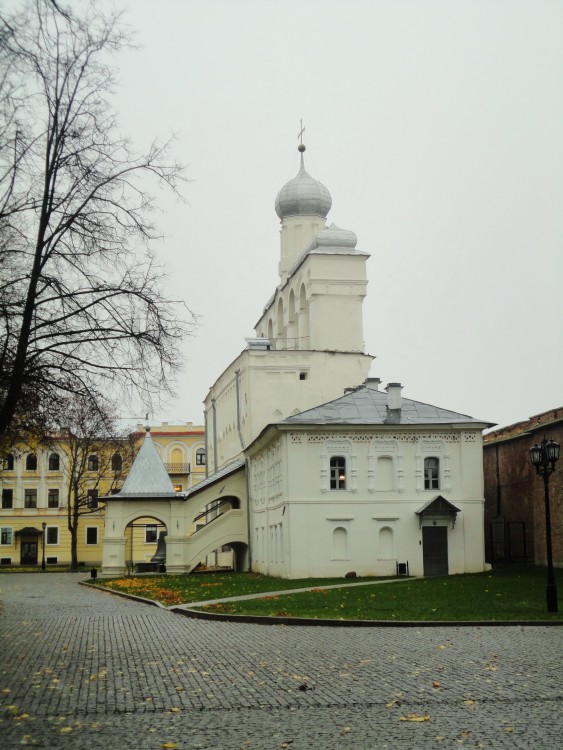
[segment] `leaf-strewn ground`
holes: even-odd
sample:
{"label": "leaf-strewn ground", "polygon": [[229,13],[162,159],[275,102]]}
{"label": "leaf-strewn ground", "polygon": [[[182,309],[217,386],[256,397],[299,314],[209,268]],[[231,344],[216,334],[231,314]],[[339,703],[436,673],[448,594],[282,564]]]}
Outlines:
{"label": "leaf-strewn ground", "polygon": [[[355,586],[326,590],[319,587],[339,583],[345,583],[344,579],[313,579],[287,580],[247,573],[232,573],[120,578],[110,581],[100,581],[99,585],[115,590],[135,594],[169,605],[263,592],[313,587],[312,591],[296,594],[274,595],[259,599],[205,605],[205,610],[233,614],[247,614],[317,618],[381,620],[453,621],[466,620],[563,620],[563,613],[547,614],[545,598],[546,569],[534,566],[505,567],[485,573],[421,579],[407,579],[379,586]],[[352,584],[376,579],[359,579],[347,581]]]}

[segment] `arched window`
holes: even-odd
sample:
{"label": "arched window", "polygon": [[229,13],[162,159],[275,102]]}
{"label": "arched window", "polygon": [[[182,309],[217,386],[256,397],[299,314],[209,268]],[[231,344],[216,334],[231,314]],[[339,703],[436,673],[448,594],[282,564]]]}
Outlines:
{"label": "arched window", "polygon": [[116,472],[120,472],[122,470],[123,462],[121,455],[118,453],[114,453],[111,460],[111,467],[112,471]]}
{"label": "arched window", "polygon": [[99,460],[97,455],[93,454],[88,457],[87,462],[87,470],[90,471],[98,471],[99,469]]}
{"label": "arched window", "polygon": [[346,490],[346,459],[342,456],[334,456],[330,458],[330,490]]}
{"label": "arched window", "polygon": [[206,453],[204,448],[199,448],[196,452],[196,465],[198,465],[202,466],[206,464]]}
{"label": "arched window", "polygon": [[50,453],[48,461],[48,467],[49,471],[59,471],[60,467],[60,459],[59,454],[55,453]]}
{"label": "arched window", "polygon": [[14,458],[13,454],[8,454],[4,456],[3,460],[3,464],[4,470],[9,471],[13,471],[14,469]]}
{"label": "arched window", "polygon": [[440,482],[439,481],[439,459],[434,457],[424,459],[424,488],[427,490],[439,489]]}
{"label": "arched window", "polygon": [[275,348],[285,348],[285,343],[283,340],[285,336],[284,315],[284,310],[283,301],[281,297],[278,300],[277,309],[276,332],[276,340],[279,345]]}
{"label": "arched window", "polygon": [[37,455],[32,453],[27,455],[26,460],[26,470],[29,471],[36,471],[37,469]]}
{"label": "arched window", "polygon": [[308,349],[310,344],[309,339],[309,310],[306,295],[306,290],[303,283],[300,288],[299,297],[299,312],[298,325],[299,349]]}

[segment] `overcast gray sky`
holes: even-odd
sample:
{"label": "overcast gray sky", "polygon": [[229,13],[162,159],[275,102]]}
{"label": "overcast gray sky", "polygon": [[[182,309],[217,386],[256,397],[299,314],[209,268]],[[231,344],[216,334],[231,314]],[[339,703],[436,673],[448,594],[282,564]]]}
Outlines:
{"label": "overcast gray sky", "polygon": [[376,356],[370,375],[403,383],[406,396],[504,425],[563,404],[563,251],[563,4],[558,0],[200,0],[129,0],[127,22],[138,31],[139,50],[119,56],[121,85],[117,101],[123,126],[140,145],[173,130],[179,136],[175,155],[187,165],[186,206],[159,193],[160,223],[166,239],[159,248],[171,274],[170,290],[201,316],[199,329],[177,356],[186,364],[178,382],[178,399],[152,416],[154,420],[202,422],[202,400],[221,370],[241,352],[278,280],[279,222],[273,208],[276,193],[298,171],[297,134],[303,117],[307,170],[329,188],[334,202],[328,220],[357,233],[359,249],[370,253],[364,317],[366,351]]}

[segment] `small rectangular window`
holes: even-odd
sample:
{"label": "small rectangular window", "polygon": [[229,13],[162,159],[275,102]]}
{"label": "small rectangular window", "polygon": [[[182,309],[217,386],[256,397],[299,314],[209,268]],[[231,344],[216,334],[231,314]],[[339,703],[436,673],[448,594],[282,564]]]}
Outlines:
{"label": "small rectangular window", "polygon": [[196,451],[196,465],[202,466],[206,464],[206,454],[205,449],[201,448]]}
{"label": "small rectangular window", "polygon": [[426,490],[439,489],[439,459],[433,457],[424,459],[424,486]]}
{"label": "small rectangular window", "polygon": [[98,527],[86,527],[86,545],[96,545],[98,542]]}
{"label": "small rectangular window", "polygon": [[346,459],[341,456],[334,456],[330,458],[330,490],[346,490]]}
{"label": "small rectangular window", "polygon": [[2,509],[11,509],[13,506],[13,489],[4,488],[2,491]]}
{"label": "small rectangular window", "polygon": [[55,488],[48,489],[48,508],[59,508],[59,490]]}
{"label": "small rectangular window", "polygon": [[46,544],[51,545],[57,545],[59,538],[59,531],[58,527],[51,526],[46,528]]}
{"label": "small rectangular window", "polygon": [[147,525],[145,528],[145,543],[157,543],[157,525]]}
{"label": "small rectangular window", "polygon": [[37,508],[37,489],[33,488],[34,489],[27,488],[24,492],[24,508]]}
{"label": "small rectangular window", "polygon": [[0,530],[0,545],[12,545],[13,541],[13,533],[11,527],[2,527]]}

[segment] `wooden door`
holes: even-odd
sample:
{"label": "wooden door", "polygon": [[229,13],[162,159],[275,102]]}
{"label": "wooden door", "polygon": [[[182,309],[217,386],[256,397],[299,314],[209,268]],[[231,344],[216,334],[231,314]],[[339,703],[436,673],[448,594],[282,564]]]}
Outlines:
{"label": "wooden door", "polygon": [[443,526],[423,526],[423,567],[425,576],[448,575],[448,558],[447,527]]}
{"label": "wooden door", "polygon": [[38,543],[35,541],[21,541],[21,557],[20,559],[21,565],[36,565],[38,561]]}

